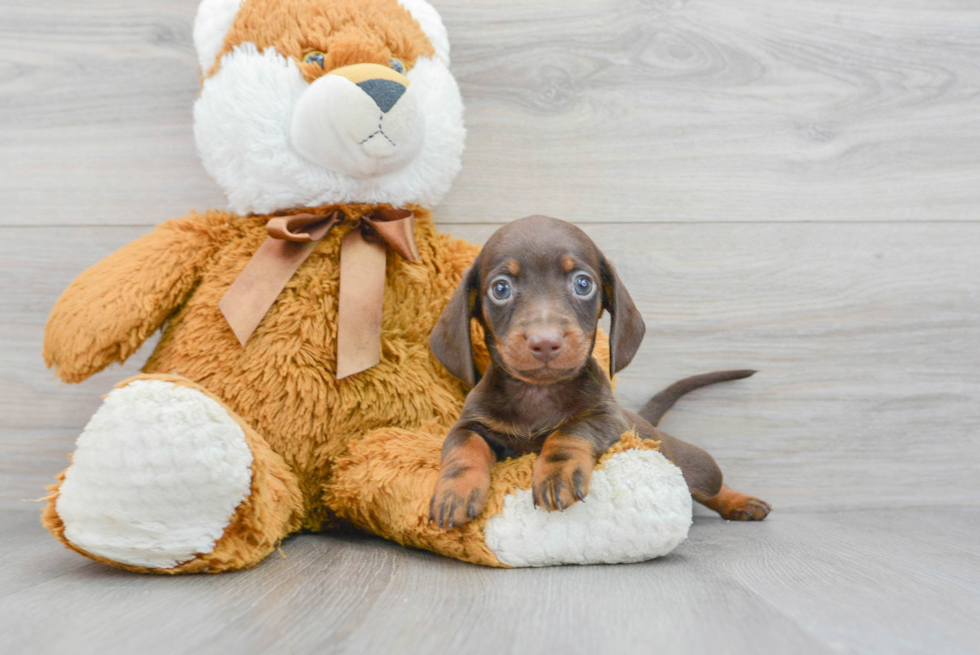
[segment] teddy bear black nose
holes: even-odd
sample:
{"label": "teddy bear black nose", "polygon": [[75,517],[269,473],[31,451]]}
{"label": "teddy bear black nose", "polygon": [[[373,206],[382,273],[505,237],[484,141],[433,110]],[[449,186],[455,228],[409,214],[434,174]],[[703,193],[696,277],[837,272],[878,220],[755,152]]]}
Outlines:
{"label": "teddy bear black nose", "polygon": [[405,86],[395,81],[384,79],[370,79],[357,84],[364,92],[374,100],[382,112],[388,112],[397,102],[406,90]]}

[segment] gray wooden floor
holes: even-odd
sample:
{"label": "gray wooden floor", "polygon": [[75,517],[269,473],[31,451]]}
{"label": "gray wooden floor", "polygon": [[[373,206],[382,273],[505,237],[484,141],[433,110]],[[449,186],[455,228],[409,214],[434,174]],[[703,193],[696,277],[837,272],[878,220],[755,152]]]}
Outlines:
{"label": "gray wooden floor", "polygon": [[190,110],[200,84],[189,32],[197,0],[0,0],[0,487],[0,653],[87,652],[793,652],[979,652],[980,397],[980,5],[974,0],[561,0],[435,0],[453,39],[453,66],[466,102],[469,133],[463,172],[435,214],[441,228],[481,242],[501,223],[530,213],[549,213],[581,224],[614,260],[648,322],[648,337],[618,388],[624,404],[633,408],[677,377],[720,368],[757,367],[755,378],[694,393],[664,420],[664,428],[713,452],[732,484],[771,501],[777,510],[765,523],[750,526],[699,517],[687,542],[666,560],[631,566],[515,571],[483,570],[360,536],[299,536],[254,571],[227,576],[162,579],[117,573],[61,549],[37,524],[38,496],[65,463],[76,436],[113,384],[138,369],[148,350],[78,386],[61,385],[42,365],[39,348],[47,313],[60,292],[78,272],[167,218],[225,204],[194,153]]}
{"label": "gray wooden floor", "polygon": [[278,555],[251,571],[217,576],[151,577],[130,575],[75,556],[51,540],[29,513],[11,511],[0,514],[6,528],[0,538],[0,652],[6,653],[370,653],[924,653],[977,653],[980,642],[980,556],[976,548],[980,510],[947,508],[785,513],[761,524],[728,523],[714,517],[698,517],[689,540],[663,560],[633,565],[511,570],[484,569],[364,536],[305,535],[288,540]]}

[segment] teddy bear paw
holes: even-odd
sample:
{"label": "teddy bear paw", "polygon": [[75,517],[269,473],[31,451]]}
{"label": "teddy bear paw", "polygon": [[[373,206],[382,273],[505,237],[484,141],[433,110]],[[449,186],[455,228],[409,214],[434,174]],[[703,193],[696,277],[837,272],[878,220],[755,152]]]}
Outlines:
{"label": "teddy bear paw", "polygon": [[603,467],[594,471],[589,492],[585,499],[559,512],[550,512],[534,506],[532,491],[520,489],[505,498],[502,511],[488,520],[485,529],[486,543],[501,563],[514,567],[544,566],[566,564],[618,563],[643,561],[667,554],[685,539],[692,521],[692,499],[680,470],[658,452],[651,450],[625,450],[609,458]]}
{"label": "teddy bear paw", "polygon": [[71,465],[67,470],[55,506],[64,526],[64,538],[84,551],[126,565],[166,569],[213,550],[241,502],[250,494],[252,455],[241,427],[218,402],[194,388],[169,381],[140,378],[110,392],[79,438]]}

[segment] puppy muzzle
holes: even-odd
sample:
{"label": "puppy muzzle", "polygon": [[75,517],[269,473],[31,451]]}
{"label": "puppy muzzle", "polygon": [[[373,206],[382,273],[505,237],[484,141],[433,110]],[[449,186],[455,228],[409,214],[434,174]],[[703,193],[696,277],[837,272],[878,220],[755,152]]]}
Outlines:
{"label": "puppy muzzle", "polygon": [[356,64],[335,69],[312,82],[296,102],[290,126],[290,138],[293,148],[309,161],[334,171],[354,177],[365,178],[388,174],[405,167],[418,156],[424,143],[425,121],[408,78],[387,67],[376,64]]}
{"label": "puppy muzzle", "polygon": [[526,329],[523,334],[515,334],[506,339],[498,348],[503,365],[513,376],[526,382],[537,384],[549,384],[567,379],[578,375],[587,362],[591,352],[590,341],[583,334],[576,330],[565,330],[565,326]]}

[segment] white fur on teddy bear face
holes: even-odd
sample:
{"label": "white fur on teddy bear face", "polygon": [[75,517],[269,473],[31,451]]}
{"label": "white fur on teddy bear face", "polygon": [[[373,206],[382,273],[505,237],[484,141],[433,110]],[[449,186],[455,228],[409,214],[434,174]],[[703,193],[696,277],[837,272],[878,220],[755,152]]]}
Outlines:
{"label": "white fur on teddy bear face", "polygon": [[194,109],[194,133],[203,165],[223,189],[234,212],[263,214],[291,207],[351,202],[433,206],[443,198],[460,168],[466,131],[463,125],[463,104],[455,80],[441,61],[421,56],[407,75],[425,124],[425,141],[418,155],[404,167],[388,174],[371,177],[353,177],[311,162],[294,149],[289,136],[294,107],[310,87],[294,61],[269,48],[260,54],[254,45],[246,43],[225,54],[219,70],[207,80]]}
{"label": "white fur on teddy bear face", "polygon": [[315,80],[297,100],[291,123],[290,138],[292,146],[309,161],[329,169],[357,178],[371,178],[397,171],[408,165],[419,155],[425,140],[425,122],[413,88],[410,84],[393,105],[385,111],[381,110],[375,100],[352,81],[339,75],[327,74]]}
{"label": "white fur on teddy bear face", "polygon": [[213,550],[239,505],[250,494],[252,455],[242,429],[218,403],[195,389],[160,380],[137,380],[111,392],[80,435],[55,506],[65,528],[65,538],[83,550],[124,564],[166,569]]}
{"label": "white fur on teddy bear face", "polygon": [[586,499],[561,512],[551,512],[534,507],[531,490],[519,490],[505,498],[502,512],[486,521],[485,542],[501,563],[514,567],[530,567],[570,564],[622,563],[648,560],[667,554],[685,539],[692,522],[692,499],[680,470],[658,452],[647,450],[628,450],[612,456],[593,476]]}
{"label": "white fur on teddy bear face", "polygon": [[[431,208],[443,198],[460,168],[465,136],[462,101],[457,84],[448,69],[449,48],[445,30],[436,11],[423,0],[403,0],[403,4],[417,20],[436,49],[436,57],[420,57],[407,76],[411,83],[404,107],[415,106],[418,123],[412,131],[409,116],[393,117],[391,129],[403,131],[405,147],[396,153],[370,148],[361,153],[379,161],[351,165],[342,158],[323,157],[323,142],[316,153],[312,145],[300,153],[291,134],[294,112],[301,100],[322,78],[311,85],[306,82],[294,61],[269,48],[260,53],[252,43],[241,44],[224,56],[216,73],[204,82],[201,96],[195,105],[195,136],[199,154],[206,169],[224,190],[232,210],[238,213],[267,213],[291,207],[341,203],[389,203],[398,207],[412,203]],[[203,0],[195,26],[195,40],[203,70],[208,71],[240,6],[240,0]],[[311,134],[308,130],[296,138]]]}

